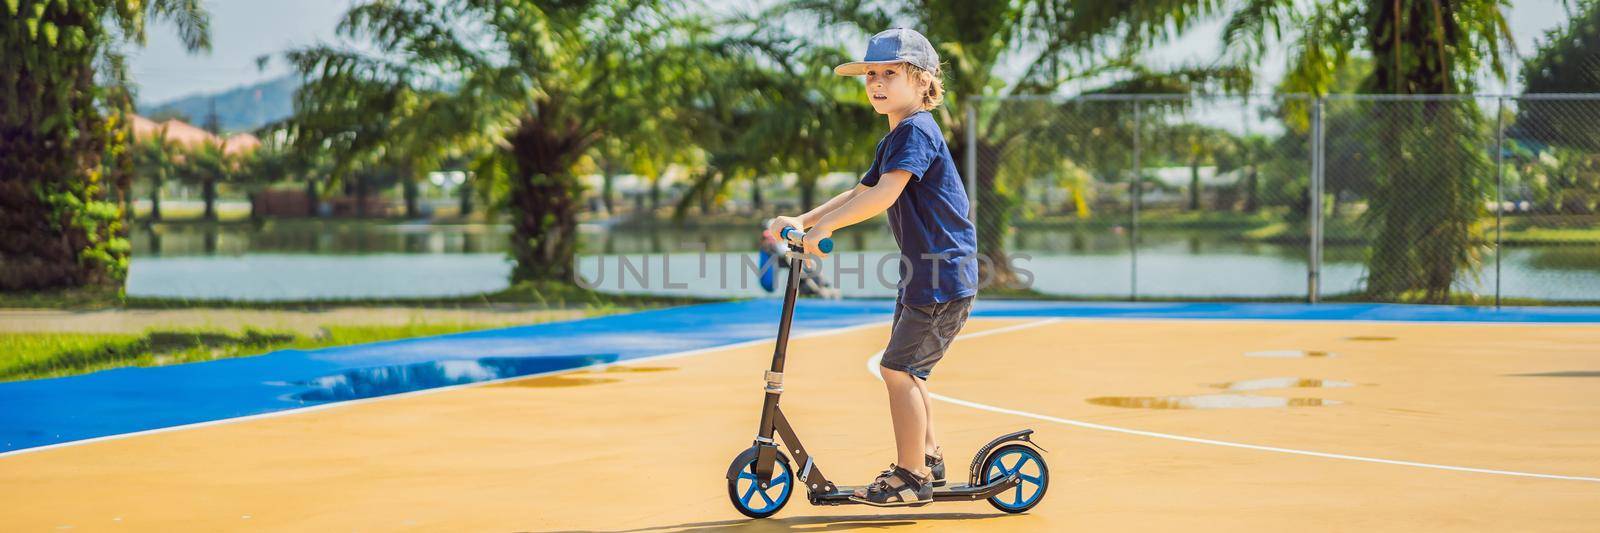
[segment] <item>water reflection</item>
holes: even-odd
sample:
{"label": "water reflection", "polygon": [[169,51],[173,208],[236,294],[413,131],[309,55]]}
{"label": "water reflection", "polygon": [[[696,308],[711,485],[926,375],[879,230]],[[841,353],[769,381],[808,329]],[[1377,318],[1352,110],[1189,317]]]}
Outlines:
{"label": "water reflection", "polygon": [[1250,357],[1275,358],[1308,358],[1331,357],[1336,356],[1333,353],[1324,351],[1306,350],[1264,350],[1258,351],[1247,352],[1243,355]]}
{"label": "water reflection", "polygon": [[282,386],[310,387],[311,389],[292,394],[287,398],[304,403],[321,403],[375,397],[440,387],[508,378],[564,369],[613,362],[619,358],[614,354],[518,357],[493,357],[470,360],[456,360],[436,361],[355,369],[302,381],[273,383]]}
{"label": "water reflection", "polygon": [[1209,384],[1210,387],[1236,391],[1262,390],[1284,388],[1337,388],[1354,387],[1353,383],[1346,381],[1291,377],[1274,377]]}
{"label": "water reflection", "polygon": [[1096,405],[1126,408],[1162,409],[1213,409],[1297,407],[1337,405],[1343,402],[1315,398],[1289,398],[1262,396],[1227,394],[1209,394],[1205,395],[1173,396],[1100,397],[1090,398],[1086,402]]}
{"label": "water reflection", "polygon": [[1512,374],[1507,374],[1508,376],[1523,377],[1600,377],[1600,371],[1555,371],[1551,372],[1532,373]]}
{"label": "water reflection", "polygon": [[626,365],[606,366],[601,369],[559,374],[550,376],[524,380],[517,380],[495,385],[502,387],[535,388],[559,388],[574,387],[621,382],[621,378],[602,377],[595,374],[644,373],[652,373],[676,370],[676,367],[650,367]]}

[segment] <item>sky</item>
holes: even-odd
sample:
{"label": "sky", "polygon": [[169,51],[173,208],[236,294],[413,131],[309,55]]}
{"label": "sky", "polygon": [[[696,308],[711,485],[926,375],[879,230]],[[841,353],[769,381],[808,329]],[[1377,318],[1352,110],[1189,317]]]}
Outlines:
{"label": "sky", "polygon": [[[212,15],[212,51],[192,55],[185,51],[169,26],[157,23],[149,29],[147,48],[130,51],[132,74],[139,87],[139,102],[157,103],[188,95],[214,93],[288,74],[287,64],[277,58],[264,69],[257,68],[256,59],[263,55],[279,56],[286,49],[334,41],[336,23],[353,0],[207,0],[203,3]],[[1535,39],[1549,29],[1557,27],[1567,18],[1561,0],[1513,0],[1508,17],[1520,53],[1533,54]],[[1192,29],[1185,37],[1152,53],[1147,61],[1154,65],[1209,62],[1218,54],[1222,21],[1217,21]],[[1281,52],[1267,57],[1260,70],[1267,88],[1283,75],[1285,58]],[[1504,88],[1498,82],[1482,84],[1480,93],[1516,93],[1519,89],[1515,78]],[[850,49],[858,53],[864,50],[865,42]]]}

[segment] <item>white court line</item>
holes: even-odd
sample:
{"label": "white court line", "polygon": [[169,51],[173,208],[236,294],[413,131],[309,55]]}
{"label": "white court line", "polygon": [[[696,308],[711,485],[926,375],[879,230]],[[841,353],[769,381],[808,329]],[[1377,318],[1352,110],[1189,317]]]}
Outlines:
{"label": "white court line", "polygon": [[[994,406],[946,396],[929,391],[929,396],[935,399],[971,408],[1084,428],[1194,443],[1315,457],[1455,471],[1509,476],[1593,482],[1600,483],[1600,477],[1547,474],[1469,467],[1407,461],[1268,446],[1250,444],[1139,430],[1063,418]],[[955,341],[1014,331],[1055,323],[1063,319],[1052,318],[957,336]],[[884,351],[879,351],[867,359],[866,366],[867,372],[881,380],[883,376],[877,371]]]}
{"label": "white court line", "polygon": [[[433,388],[375,397],[343,401],[258,414],[145,430],[53,444],[4,452],[0,452],[0,458],[60,448],[161,433],[313,412],[322,410],[414,396],[505,382],[649,361],[656,361],[697,355],[775,342],[775,336],[735,343],[657,355],[518,376]],[[832,335],[886,325],[888,320],[792,335],[790,340]]]}

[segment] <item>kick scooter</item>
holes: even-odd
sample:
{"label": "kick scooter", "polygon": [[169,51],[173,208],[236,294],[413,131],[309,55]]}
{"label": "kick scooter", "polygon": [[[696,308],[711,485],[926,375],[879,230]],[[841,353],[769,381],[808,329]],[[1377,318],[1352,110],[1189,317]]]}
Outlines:
{"label": "kick scooter", "polygon": [[[803,232],[786,227],[779,237],[789,244],[789,270],[776,345],[770,369],[765,374],[764,398],[757,435],[752,445],[734,458],[726,473],[729,499],[739,512],[753,518],[769,517],[782,509],[794,493],[797,482],[803,487],[811,505],[839,505],[859,503],[849,498],[857,487],[836,485],[824,475],[811,454],[802,445],[794,429],[779,407],[787,345],[804,261],[800,244]],[[1031,428],[997,437],[979,449],[971,461],[965,484],[933,488],[932,502],[986,500],[996,508],[1007,513],[1021,513],[1033,508],[1042,500],[1049,482],[1049,473],[1042,455],[1043,449],[1033,442]],[[832,239],[824,239],[817,244],[824,253],[832,252]],[[790,464],[800,465],[797,473]]]}

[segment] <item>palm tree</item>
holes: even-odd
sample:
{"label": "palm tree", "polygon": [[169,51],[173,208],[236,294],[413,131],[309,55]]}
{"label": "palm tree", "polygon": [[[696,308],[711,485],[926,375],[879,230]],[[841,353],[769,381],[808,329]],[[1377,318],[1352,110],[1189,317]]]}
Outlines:
{"label": "palm tree", "polygon": [[[976,124],[970,124],[954,103],[975,97],[1005,97],[1055,94],[1071,81],[1118,73],[1128,79],[1101,91],[1114,92],[1173,86],[1185,92],[1220,79],[1236,79],[1244,72],[1231,68],[1191,68],[1180,74],[1151,72],[1135,62],[1138,52],[1190,27],[1200,16],[1215,9],[1214,1],[1174,2],[1167,0],[1100,1],[1094,0],[1021,0],[982,2],[943,0],[889,5],[851,0],[808,0],[780,4],[772,14],[802,24],[849,30],[857,40],[897,25],[916,28],[933,42],[941,54],[948,103],[938,111],[959,170],[967,172],[968,130],[975,130],[976,177],[978,249],[993,262],[980,264],[987,280],[1004,285],[1013,281],[1004,243],[1018,200],[997,169],[1013,144],[1040,130],[1037,117],[1021,117],[1008,113],[980,113]],[[1009,79],[1003,74],[1011,64],[1025,65],[1021,74]],[[998,107],[998,99],[985,104]]]}
{"label": "palm tree", "polygon": [[121,46],[144,44],[146,23],[152,19],[172,22],[186,48],[193,51],[209,48],[208,19],[200,0],[151,0],[143,2],[100,0],[8,0],[0,8],[0,114],[0,290],[33,290],[99,285],[121,289],[130,247],[123,232],[123,202],[108,201],[107,182],[116,186],[117,194],[126,194],[133,161],[125,148],[130,136],[125,117],[132,103]]}
{"label": "palm tree", "polygon": [[233,175],[235,159],[224,151],[222,146],[211,143],[204,143],[192,148],[183,150],[176,158],[175,175],[182,181],[199,186],[203,203],[202,219],[215,222],[218,218],[215,206],[218,194],[219,184],[229,181]]}
{"label": "palm tree", "polygon": [[[1223,33],[1226,44],[1243,59],[1256,60],[1283,35],[1294,51],[1281,91],[1326,95],[1339,70],[1364,52],[1372,57],[1374,67],[1359,88],[1361,93],[1415,95],[1471,94],[1475,76],[1486,69],[1501,80],[1506,76],[1500,48],[1511,41],[1504,13],[1505,0],[1341,0],[1303,5],[1292,0],[1253,0],[1233,11]],[[1482,129],[1482,116],[1471,99],[1436,99],[1419,102],[1383,103],[1364,106],[1375,136],[1379,174],[1364,222],[1376,234],[1368,259],[1367,296],[1376,299],[1416,298],[1426,302],[1445,302],[1458,271],[1474,269],[1479,258],[1470,238],[1471,227],[1481,215],[1488,162],[1473,137]],[[1409,155],[1427,153],[1426,161]]]}
{"label": "palm tree", "polygon": [[[572,280],[577,243],[576,226],[580,185],[571,168],[601,137],[624,128],[645,109],[657,108],[654,97],[672,95],[674,73],[693,69],[692,64],[667,60],[661,52],[679,43],[683,33],[670,8],[655,0],[584,1],[486,0],[369,0],[352,7],[338,26],[343,36],[368,42],[372,51],[324,46],[295,50],[288,56],[312,88],[301,96],[301,103],[329,98],[354,100],[361,105],[332,106],[336,117],[346,109],[377,111],[373,119],[343,130],[327,127],[323,140],[363,143],[355,148],[378,150],[396,135],[446,144],[477,137],[489,138],[511,163],[507,196],[514,232],[510,253],[516,261],[512,280]],[[313,117],[321,113],[314,105],[300,112]]]}
{"label": "palm tree", "polygon": [[696,51],[700,55],[691,83],[696,89],[674,107],[680,110],[675,126],[688,133],[702,152],[708,168],[691,176],[688,193],[679,203],[673,217],[681,219],[695,200],[702,200],[702,211],[708,209],[710,199],[723,193],[737,180],[750,179],[754,202],[759,198],[762,178],[787,173],[796,175],[801,204],[807,208],[815,202],[816,182],[824,175],[837,169],[862,167],[867,162],[870,127],[878,121],[865,103],[860,84],[833,75],[832,66],[849,59],[840,49],[814,46],[780,26],[757,19],[739,18],[722,21],[731,36],[707,43]]}
{"label": "palm tree", "polygon": [[166,142],[162,135],[152,138],[136,141],[131,149],[134,162],[135,173],[149,177],[150,187],[149,196],[150,206],[149,221],[158,222],[162,219],[161,206],[161,190],[167,179],[174,177],[176,171],[173,155],[176,147]]}

